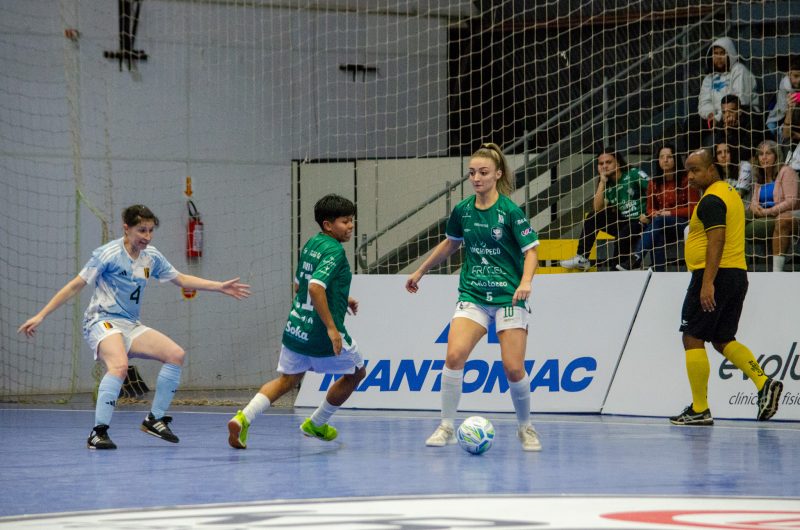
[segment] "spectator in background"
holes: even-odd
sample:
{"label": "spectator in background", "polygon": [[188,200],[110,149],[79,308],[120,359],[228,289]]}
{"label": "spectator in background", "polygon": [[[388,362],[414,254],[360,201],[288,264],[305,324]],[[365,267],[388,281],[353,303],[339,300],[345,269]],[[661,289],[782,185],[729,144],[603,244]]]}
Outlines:
{"label": "spectator in background", "polygon": [[629,167],[624,157],[609,147],[605,147],[598,155],[597,160],[599,177],[593,200],[593,212],[584,221],[576,256],[560,262],[560,266],[569,269],[589,270],[590,266],[588,256],[597,238],[598,232],[602,230],[616,237],[617,243],[617,270],[626,270],[632,268],[634,240],[640,235],[643,226],[650,221],[645,215],[646,199],[646,191],[649,179],[646,173],[635,167]]}
{"label": "spectator in background", "polygon": [[[740,62],[737,50],[732,40],[726,36],[713,41],[709,49],[709,72],[703,79],[698,99],[698,112],[689,122],[690,138],[690,148],[696,148],[705,141],[705,136],[723,125],[723,111],[722,106],[723,98],[730,94],[737,96],[740,108],[748,113],[761,110],[756,88],[756,79],[746,66]],[[750,120],[740,119],[741,126],[750,128]]]}
{"label": "spectator in background", "polygon": [[[779,83],[774,106],[767,117],[767,128],[776,140],[782,144],[796,144],[800,138],[800,122],[792,118],[800,118],[800,116],[792,116],[790,110],[799,109],[797,97],[800,92],[800,55],[791,56],[789,70]],[[794,131],[791,130],[794,121]]]}
{"label": "spectator in background", "polygon": [[632,268],[639,269],[646,255],[651,251],[653,269],[660,272],[665,271],[667,263],[666,254],[666,246],[681,239],[694,207],[699,200],[699,192],[694,188],[689,188],[687,176],[684,171],[679,171],[676,148],[673,144],[663,143],[657,152],[657,170],[647,187],[647,216],[650,220],[644,229],[634,257]]}
{"label": "spectator in background", "polygon": [[728,94],[722,98],[721,104],[722,112],[722,120],[715,126],[714,137],[724,136],[729,144],[737,146],[745,158],[749,158],[751,152],[754,146],[763,139],[763,132],[759,132],[752,128],[751,120],[747,113],[741,109],[739,97],[733,94]]}
{"label": "spectator in background", "polygon": [[746,206],[749,207],[749,201],[752,188],[752,166],[749,160],[742,160],[741,153],[741,148],[737,145],[728,143],[727,137],[723,134],[715,140],[714,149],[715,161],[721,174],[722,179],[735,188],[744,201]]}
{"label": "spectator in background", "polygon": [[788,165],[782,163],[783,158],[780,147],[775,141],[765,140],[758,146],[757,157],[753,162],[754,183],[748,222],[745,229],[746,242],[753,243],[770,240],[766,251],[772,255],[772,272],[782,272],[785,264],[785,254],[789,249],[797,223],[794,212],[798,207],[798,173]]}

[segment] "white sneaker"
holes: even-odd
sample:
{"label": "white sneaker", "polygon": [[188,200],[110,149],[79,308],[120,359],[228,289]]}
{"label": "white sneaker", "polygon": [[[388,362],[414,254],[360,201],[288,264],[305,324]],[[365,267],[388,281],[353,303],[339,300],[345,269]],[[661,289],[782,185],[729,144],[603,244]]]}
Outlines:
{"label": "white sneaker", "polygon": [[426,441],[426,446],[435,447],[443,447],[443,446],[456,443],[456,439],[454,433],[454,427],[443,424],[440,424],[431,436]]}
{"label": "white sneaker", "polygon": [[580,255],[576,255],[576,256],[570,259],[565,260],[561,260],[559,263],[561,267],[572,270],[573,269],[579,269],[585,271],[589,269],[591,265],[588,259]]}
{"label": "white sneaker", "polygon": [[522,444],[523,450],[526,451],[541,451],[542,447],[538,434],[535,430],[532,425],[529,424],[518,428],[517,435]]}

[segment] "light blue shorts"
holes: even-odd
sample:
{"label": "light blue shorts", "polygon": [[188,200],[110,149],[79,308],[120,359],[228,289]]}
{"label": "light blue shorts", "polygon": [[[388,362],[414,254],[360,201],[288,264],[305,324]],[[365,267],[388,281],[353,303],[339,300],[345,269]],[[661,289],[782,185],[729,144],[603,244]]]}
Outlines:
{"label": "light blue shorts", "polygon": [[342,352],[338,356],[322,357],[314,357],[298,353],[282,345],[277,370],[278,372],[288,375],[300,374],[309,371],[325,374],[353,374],[365,364],[356,343],[348,344],[343,342]]}
{"label": "light blue shorts", "polygon": [[123,339],[126,353],[130,351],[133,340],[152,328],[143,325],[139,322],[133,322],[123,319],[112,319],[108,319],[98,320],[91,324],[84,324],[83,331],[83,335],[93,354],[95,361],[98,357],[98,348],[100,343],[108,337],[114,334],[121,334]]}

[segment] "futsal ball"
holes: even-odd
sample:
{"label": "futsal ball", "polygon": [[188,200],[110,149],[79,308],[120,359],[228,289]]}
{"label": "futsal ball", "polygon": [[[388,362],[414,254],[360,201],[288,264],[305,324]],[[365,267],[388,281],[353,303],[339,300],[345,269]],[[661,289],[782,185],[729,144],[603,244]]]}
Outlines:
{"label": "futsal ball", "polygon": [[493,443],[495,432],[493,425],[488,419],[478,416],[472,416],[463,421],[456,433],[456,437],[460,447],[469,453],[479,455],[484,453],[490,449]]}

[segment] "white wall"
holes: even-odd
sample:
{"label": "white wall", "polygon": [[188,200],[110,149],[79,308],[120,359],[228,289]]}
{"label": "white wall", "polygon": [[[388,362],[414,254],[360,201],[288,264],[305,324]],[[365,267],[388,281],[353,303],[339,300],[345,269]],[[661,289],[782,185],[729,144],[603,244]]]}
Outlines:
{"label": "white wall", "polygon": [[[689,273],[655,273],[634,271],[623,273],[573,273],[536,276],[533,283],[526,362],[531,378],[533,412],[583,412],[663,417],[678,414],[691,401],[680,334],[680,309],[690,277]],[[359,315],[347,318],[346,325],[367,362],[367,376],[345,406],[355,408],[414,409],[440,410],[439,381],[446,351],[446,328],[456,307],[458,276],[430,276],[423,278],[418,294],[410,295],[404,291],[405,276],[356,276],[350,294],[360,300]],[[800,421],[800,355],[794,306],[800,287],[800,276],[790,274],[750,273],[750,287],[736,339],[751,348],[767,375],[783,381],[785,387],[776,419]],[[489,334],[477,344],[465,369],[464,391],[460,404],[460,411],[508,412],[513,410],[500,365],[499,343]],[[711,369],[709,401],[714,418],[755,419],[757,409],[756,386],[708,346]],[[297,406],[317,406],[333,378],[308,373],[297,400]],[[493,368],[500,379],[489,377]]]}
{"label": "white wall", "polygon": [[[0,249],[0,314],[2,318],[0,394],[70,391],[74,371],[77,391],[92,389],[92,359],[81,339],[73,340],[73,312],[69,306],[50,316],[35,340],[25,340],[15,334],[19,324],[45,304],[60,286],[73,277],[102,239],[100,222],[89,206],[109,221],[111,237],[121,236],[120,210],[131,203],[147,203],[162,220],[154,243],[182,271],[218,279],[240,275],[254,286],[253,298],[243,303],[203,292],[193,301],[184,301],[176,288],[152,285],[145,295],[143,321],[169,334],[190,352],[183,388],[256,386],[272,374],[291,291],[291,159],[438,155],[446,148],[446,19],[393,15],[359,15],[346,11],[272,8],[260,2],[144,1],[135,47],[150,55],[131,72],[102,54],[118,47],[117,3],[104,0],[11,0],[0,3]],[[186,213],[184,184],[187,174],[193,178],[195,201],[206,225],[206,253],[198,263],[187,263],[183,255]],[[338,69],[344,62],[377,65],[378,75],[363,83]],[[319,193],[336,190],[335,176],[319,176]],[[81,38],[75,43],[63,37],[64,27],[78,28]],[[155,363],[139,363],[152,381]],[[88,302],[88,288],[80,301],[79,313]],[[84,199],[76,214],[76,189]]]}

